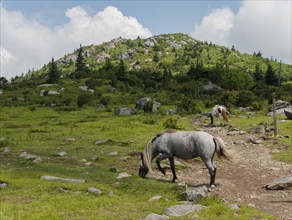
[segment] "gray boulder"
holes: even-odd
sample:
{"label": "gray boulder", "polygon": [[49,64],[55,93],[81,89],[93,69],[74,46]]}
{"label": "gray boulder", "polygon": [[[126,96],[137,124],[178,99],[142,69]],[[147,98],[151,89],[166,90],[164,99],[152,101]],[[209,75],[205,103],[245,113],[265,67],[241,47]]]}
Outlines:
{"label": "gray boulder", "polygon": [[136,104],[135,109],[142,110],[144,110],[146,112],[155,112],[160,108],[161,104],[161,103],[154,101],[149,97],[145,97],[140,99],[136,102]]}
{"label": "gray boulder", "polygon": [[206,186],[201,186],[197,187],[188,187],[185,192],[182,193],[182,200],[187,201],[195,201],[200,198],[204,198],[207,197],[208,189]]}
{"label": "gray boulder", "polygon": [[104,52],[102,52],[102,53],[96,56],[97,61],[98,63],[108,59],[110,59],[110,55]]}
{"label": "gray boulder", "polygon": [[210,81],[208,81],[207,84],[203,85],[203,90],[208,91],[219,90],[223,89],[221,87],[215,84],[214,84]]}
{"label": "gray boulder", "polygon": [[[277,116],[279,114],[285,114],[285,110],[286,111],[292,112],[292,105],[288,102],[280,100],[277,100],[275,104],[276,108],[276,112]],[[266,114],[269,115],[273,115],[273,105],[271,105],[268,113]]]}
{"label": "gray boulder", "polygon": [[291,120],[292,118],[292,108],[288,109],[284,109],[284,112],[287,118]]}
{"label": "gray boulder", "polygon": [[99,189],[92,187],[91,187],[87,189],[87,193],[88,192],[98,195],[102,194],[102,191]]}
{"label": "gray boulder", "polygon": [[288,176],[286,177],[282,177],[275,179],[271,182],[266,185],[265,186],[266,189],[271,190],[279,190],[290,189],[288,188],[292,187],[292,176]]}

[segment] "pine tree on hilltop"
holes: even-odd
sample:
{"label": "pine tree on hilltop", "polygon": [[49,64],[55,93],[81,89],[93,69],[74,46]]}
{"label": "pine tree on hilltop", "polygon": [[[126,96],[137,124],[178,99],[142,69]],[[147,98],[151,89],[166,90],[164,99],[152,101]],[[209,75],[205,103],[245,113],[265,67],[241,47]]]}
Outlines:
{"label": "pine tree on hilltop", "polygon": [[81,44],[80,43],[80,47],[78,51],[76,62],[76,71],[86,71],[86,68],[83,55],[83,49]]}
{"label": "pine tree on hilltop", "polygon": [[53,57],[52,56],[52,60],[49,65],[50,65],[49,68],[48,78],[47,82],[50,83],[55,83],[59,80],[60,76],[60,73],[56,64]]}

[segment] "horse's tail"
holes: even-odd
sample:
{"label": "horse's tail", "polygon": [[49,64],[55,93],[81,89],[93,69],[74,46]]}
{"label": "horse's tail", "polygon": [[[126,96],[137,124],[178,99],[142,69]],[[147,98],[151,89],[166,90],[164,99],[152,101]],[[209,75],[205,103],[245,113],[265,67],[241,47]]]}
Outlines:
{"label": "horse's tail", "polygon": [[223,140],[222,139],[218,137],[214,137],[213,140],[215,144],[215,150],[219,158],[222,156],[227,159],[231,161],[232,159],[232,158],[225,149],[225,145]]}

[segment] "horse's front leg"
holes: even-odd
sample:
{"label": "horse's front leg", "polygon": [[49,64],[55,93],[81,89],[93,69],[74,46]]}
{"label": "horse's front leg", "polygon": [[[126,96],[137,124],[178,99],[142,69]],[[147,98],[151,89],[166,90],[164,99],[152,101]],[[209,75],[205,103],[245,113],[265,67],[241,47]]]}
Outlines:
{"label": "horse's front leg", "polygon": [[160,164],[161,161],[166,159],[169,158],[169,155],[165,154],[161,154],[156,160],[156,165],[157,163],[158,169],[161,173],[162,172],[163,175],[166,175],[166,171],[164,167],[163,169]]}
{"label": "horse's front leg", "polygon": [[169,159],[170,166],[173,174],[173,178],[172,182],[175,182],[176,179],[178,179],[176,175],[175,168],[174,159],[175,158],[171,157]]}

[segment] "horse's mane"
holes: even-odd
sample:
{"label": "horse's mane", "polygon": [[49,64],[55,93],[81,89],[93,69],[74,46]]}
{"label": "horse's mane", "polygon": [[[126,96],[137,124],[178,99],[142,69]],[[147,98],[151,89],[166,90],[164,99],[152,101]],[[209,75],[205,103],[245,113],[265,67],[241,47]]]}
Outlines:
{"label": "horse's mane", "polygon": [[151,171],[152,171],[151,160],[152,162],[152,149],[153,143],[157,138],[166,133],[175,133],[178,131],[174,129],[168,129],[166,130],[165,130],[159,133],[150,141],[148,143],[144,151],[143,152],[143,161],[145,166]]}

